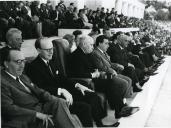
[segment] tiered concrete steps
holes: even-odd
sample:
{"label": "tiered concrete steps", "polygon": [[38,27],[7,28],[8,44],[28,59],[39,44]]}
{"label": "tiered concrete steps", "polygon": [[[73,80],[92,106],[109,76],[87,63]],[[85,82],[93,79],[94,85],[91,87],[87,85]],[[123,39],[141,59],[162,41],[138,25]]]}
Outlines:
{"label": "tiered concrete steps", "polygon": [[[150,77],[149,81],[145,83],[143,87],[143,91],[137,94],[132,101],[130,105],[131,106],[138,106],[140,107],[140,111],[139,111],[133,115],[125,118],[121,118],[119,121],[120,123],[119,127],[127,128],[131,128],[154,127],[171,127],[171,56],[166,56],[165,61],[162,65],[158,67],[158,71],[157,69],[158,74]],[[102,121],[106,124],[112,124],[113,121],[114,123],[114,112],[110,110],[108,112],[108,117],[107,117]]]}

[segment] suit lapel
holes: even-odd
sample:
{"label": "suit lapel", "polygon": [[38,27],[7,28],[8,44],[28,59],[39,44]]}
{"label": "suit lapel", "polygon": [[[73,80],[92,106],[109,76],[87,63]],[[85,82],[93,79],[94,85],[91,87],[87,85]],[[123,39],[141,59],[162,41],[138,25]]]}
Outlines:
{"label": "suit lapel", "polygon": [[115,48],[121,51],[121,46],[120,48],[119,44],[116,44],[116,45],[117,48]]}
{"label": "suit lapel", "polygon": [[[53,77],[48,68],[48,67],[42,59],[38,56],[37,61],[37,67],[38,65],[40,70],[41,68],[43,72],[44,70],[44,73],[48,73],[49,75]],[[54,74],[53,70],[52,71]]]}
{"label": "suit lapel", "polygon": [[98,52],[97,53],[101,55],[103,59],[104,57],[105,61],[108,61],[106,62],[110,63],[110,61],[109,57],[105,56],[104,53],[102,53],[98,48],[94,49]]}
{"label": "suit lapel", "polygon": [[9,83],[22,91],[27,92],[25,93],[29,93],[24,87],[23,85],[22,85],[14,79],[8,74],[4,71],[4,74],[3,74],[6,78]]}

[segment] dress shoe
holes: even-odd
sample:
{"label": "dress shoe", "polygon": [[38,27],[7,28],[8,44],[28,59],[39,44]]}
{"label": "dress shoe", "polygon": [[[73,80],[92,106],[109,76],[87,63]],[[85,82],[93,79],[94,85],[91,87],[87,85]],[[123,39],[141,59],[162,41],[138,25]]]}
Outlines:
{"label": "dress shoe", "polygon": [[153,76],[159,73],[150,72],[146,72],[146,75],[149,76]]}
{"label": "dress shoe", "polygon": [[109,126],[112,127],[118,127],[120,124],[120,122],[117,122],[111,125]]}
{"label": "dress shoe", "polygon": [[144,76],[144,79],[142,79],[148,81],[149,79],[149,77],[148,76]]}
{"label": "dress shoe", "polygon": [[120,124],[120,122],[116,122],[116,123],[109,125],[103,125],[103,127],[118,127]]}
{"label": "dress shoe", "polygon": [[146,80],[141,80],[140,82],[140,86],[143,86],[145,82],[146,83],[149,79],[144,79]]}
{"label": "dress shoe", "polygon": [[133,92],[141,92],[143,90],[140,88],[135,87],[134,89],[133,87]]}
{"label": "dress shoe", "polygon": [[125,106],[127,107],[123,107],[121,111],[118,115],[115,116],[116,120],[118,118],[131,116],[132,115],[141,109],[138,107],[133,107]]}
{"label": "dress shoe", "polygon": [[149,76],[153,76],[159,73],[155,72],[157,73],[152,72],[154,73],[148,74]]}
{"label": "dress shoe", "polygon": [[134,87],[133,88],[133,92],[141,92],[142,90],[142,89],[139,83],[136,83]]}
{"label": "dress shoe", "polygon": [[166,56],[161,56],[159,59],[163,60],[165,57]]}
{"label": "dress shoe", "polygon": [[101,122],[103,121],[98,121],[97,123],[96,121],[96,126],[99,127],[118,127],[120,124],[120,122],[117,122],[113,124],[109,125],[105,125]]}
{"label": "dress shoe", "polygon": [[158,67],[159,65],[156,63],[155,63],[152,68],[154,69]]}
{"label": "dress shoe", "polygon": [[150,70],[146,72],[145,71],[145,75],[149,75],[154,74],[152,73],[156,70]]}

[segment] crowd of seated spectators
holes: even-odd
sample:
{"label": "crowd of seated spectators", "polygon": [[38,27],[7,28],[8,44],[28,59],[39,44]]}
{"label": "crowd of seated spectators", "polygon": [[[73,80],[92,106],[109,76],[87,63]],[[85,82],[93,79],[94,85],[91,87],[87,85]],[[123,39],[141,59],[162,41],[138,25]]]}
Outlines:
{"label": "crowd of seated spectators", "polygon": [[0,4],[0,22],[1,26],[0,33],[0,40],[6,41],[5,40],[5,34],[9,28],[14,27],[15,27],[21,30],[23,34],[23,39],[35,38],[43,36],[48,36],[58,35],[57,30],[59,28],[91,28],[95,26],[99,28],[103,28],[107,26],[111,28],[117,28],[134,27],[138,26],[138,23],[139,19],[131,17],[124,16],[123,14],[117,14],[117,12],[113,7],[110,12],[110,10],[103,7],[102,8],[98,8],[95,10],[89,9],[85,5],[83,9],[78,9],[72,2],[67,8],[65,5],[63,1],[64,0],[62,0],[55,6],[55,10],[52,6],[52,3],[48,1],[47,3],[41,3],[41,5],[39,1],[28,2],[30,1],[1,1]]}
{"label": "crowd of seated spectators", "polygon": [[[127,104],[125,100],[133,95],[133,93],[143,91],[142,87],[148,80],[150,75],[156,75],[157,68],[164,62],[163,58],[164,58],[163,54],[171,54],[170,46],[171,42],[171,33],[150,21],[140,20],[119,15],[112,8],[111,12],[107,9],[106,13],[104,8],[98,9],[95,11],[87,9],[87,7],[78,11],[72,2],[67,8],[62,1],[54,8],[57,10],[53,10],[51,3],[44,4],[43,2],[38,8],[39,2],[10,2],[4,1],[0,3],[1,7],[0,14],[1,18],[0,21],[3,25],[1,30],[1,38],[6,37],[7,46],[0,50],[2,62],[1,65],[5,70],[2,75],[3,79],[2,102],[3,100],[2,109],[3,125],[21,125],[23,118],[26,114],[19,110],[22,109],[21,103],[29,107],[23,102],[26,99],[17,101],[18,97],[22,97],[23,93],[19,96],[15,98],[9,95],[16,91],[7,81],[11,79],[8,75],[14,71],[10,69],[22,66],[17,77],[23,74],[21,71],[25,70],[25,72],[38,87],[45,89],[50,97],[49,93],[57,96],[56,101],[61,102],[67,101],[70,104],[67,106],[63,104],[64,109],[67,113],[68,117],[72,117],[69,112],[76,114],[80,120],[80,122],[76,126],[93,127],[93,119],[98,127],[105,127],[101,120],[106,116],[102,109],[105,109],[99,100],[94,100],[98,103],[94,103],[92,96],[94,96],[99,99],[96,93],[100,91],[106,95],[110,107],[116,111],[114,115],[116,119],[132,115],[140,109],[139,107],[132,107]],[[55,28],[90,28],[93,30],[87,35],[83,35],[81,30],[76,30],[71,34],[67,34],[58,41],[69,45],[69,53],[67,67],[67,74],[64,82],[60,80],[61,73],[59,67],[52,63],[57,63],[57,49],[48,38],[44,38],[41,36],[50,36],[57,34]],[[41,59],[42,69],[38,63],[37,67],[33,68],[34,64],[37,59],[33,60],[24,70],[25,59],[20,51],[22,43],[22,36],[24,39],[29,38],[38,38],[36,41],[35,46],[40,55],[36,58]],[[41,120],[48,122],[58,121],[60,116],[53,115],[53,116],[57,117],[51,121],[51,113],[50,108],[45,115],[46,108],[42,113],[37,112],[33,116],[42,124]],[[72,83],[68,79],[75,76],[89,78],[94,82],[95,89],[86,86],[86,84]],[[140,31],[123,33],[124,32],[119,32],[112,34],[110,29],[114,27],[136,27],[140,28]],[[50,79],[46,80],[42,76],[43,67],[47,71],[46,75],[53,79],[48,82],[54,81],[54,85],[61,83],[60,84],[61,88],[46,86],[51,84],[44,84]],[[80,106],[74,107],[76,109],[71,109],[72,101],[75,105],[75,99],[78,98],[77,101],[85,103]],[[12,102],[21,108],[16,110],[8,101]],[[28,70],[30,65],[30,70],[35,71],[35,73],[29,75]],[[83,114],[82,108],[86,109],[88,115]],[[112,126],[118,127],[119,122],[115,122]],[[28,120],[24,120],[23,124],[27,126]],[[73,88],[65,90],[64,88],[71,88],[67,86],[73,85]],[[36,123],[37,120],[31,120],[31,123]],[[66,127],[73,125],[67,122]],[[61,111],[60,109],[54,108],[54,111]],[[99,28],[103,28],[103,33],[100,32]],[[17,80],[13,79],[14,87]],[[98,109],[102,110],[100,116]],[[65,125],[65,123],[61,121],[61,125]],[[39,80],[46,82],[38,83]],[[19,61],[11,60],[13,59],[19,59]],[[78,92],[82,95],[80,96],[75,92]],[[28,110],[32,110],[34,108],[27,108]],[[104,86],[107,82],[109,86]],[[21,124],[16,124],[18,120]],[[95,111],[90,111],[89,107],[90,108]],[[16,53],[16,57],[12,53]],[[8,108],[11,108],[9,113]],[[26,84],[19,81],[19,83]],[[62,97],[64,100],[60,101]],[[19,116],[21,118],[14,118]],[[32,88],[36,90],[40,89]],[[20,112],[21,114],[15,113]]]}
{"label": "crowd of seated spectators", "polygon": [[[80,91],[84,94],[83,97],[90,94],[94,94],[100,91],[106,95],[110,107],[115,110],[114,118],[118,119],[132,115],[140,109],[139,107],[132,107],[124,102],[125,99],[131,97],[133,93],[143,91],[142,87],[148,80],[150,75],[155,75],[158,67],[160,65],[164,62],[162,54],[160,51],[158,44],[162,45],[164,43],[158,43],[154,40],[159,38],[154,31],[150,31],[151,27],[142,29],[138,32],[126,32],[128,33],[119,32],[112,35],[110,29],[108,28],[103,29],[103,33],[99,33],[98,29],[93,28],[91,33],[89,35],[83,35],[81,31],[76,30],[72,34],[68,34],[63,37],[62,44],[64,39],[68,40],[70,51],[68,58],[67,73],[66,79],[74,76],[93,79],[95,85],[95,89],[94,91],[77,83],[73,86],[75,90]],[[15,28],[11,28],[11,32],[7,32],[6,39],[7,37],[7,47],[0,50],[1,54],[4,54],[9,51],[11,53],[9,57],[1,56],[2,63],[3,67],[5,63],[5,73],[2,68],[3,74],[3,89],[2,94],[3,108],[3,126],[6,122],[8,123],[9,119],[13,121],[11,125],[15,125],[16,120],[21,122],[23,118],[14,118],[18,116],[14,107],[6,101],[18,100],[18,97],[14,98],[10,97],[8,93],[11,91],[15,91],[7,81],[9,80],[8,72],[13,73],[11,69],[12,63],[16,63],[15,66],[23,66],[21,71],[25,70],[27,75],[32,79],[33,82],[37,84],[39,88],[43,88],[52,94],[57,95],[57,87],[46,86],[47,84],[43,85],[43,83],[38,84],[33,80],[45,80],[39,77],[40,73],[38,70],[36,77],[32,78],[28,74],[28,70],[36,71],[39,67],[42,72],[44,67],[46,72],[45,74],[52,78],[58,78],[53,82],[58,83],[61,75],[60,70],[55,63],[57,51],[53,50],[57,47],[53,48],[52,41],[47,38],[40,38],[36,40],[35,47],[38,47],[39,56],[28,65],[26,66],[31,66],[39,57],[43,63],[47,60],[47,65],[45,63],[41,69],[40,65],[35,69],[32,67],[24,69],[25,59],[20,51],[22,40],[21,31]],[[96,126],[105,127],[101,121],[105,115],[101,116],[97,114],[96,116],[101,119],[96,120],[95,116],[88,118],[81,109],[88,105],[83,104],[80,108],[75,109],[80,111],[73,113],[77,115],[84,127],[93,126],[93,119],[96,123]],[[60,93],[64,95],[63,99],[67,101],[67,97],[69,96],[71,100],[70,102],[74,102],[71,95],[65,96],[63,91],[65,86],[69,86],[65,82],[60,86],[63,87]],[[92,97],[87,97],[88,99],[83,100],[84,98],[79,101],[90,104],[92,110],[95,102],[88,103]],[[8,60],[8,58],[16,59],[11,52],[16,54],[20,61]],[[50,120],[48,115],[52,111],[48,110],[47,114],[41,115],[48,117],[44,120]],[[59,120],[60,115],[49,122],[54,122]],[[21,113],[21,117],[25,114],[20,109],[16,109]],[[34,117],[43,120],[45,119],[36,115]],[[112,124],[112,126],[118,126],[119,122]],[[19,102],[14,102],[16,106],[20,106]],[[47,71],[46,66],[50,63],[50,67]],[[12,106],[10,113],[7,108]],[[104,90],[111,91],[107,94]],[[69,110],[74,112],[74,109],[69,108]],[[63,121],[60,125],[66,125]],[[27,126],[27,119],[24,123]],[[36,123],[33,120],[30,124]],[[13,79],[15,87],[16,81]],[[107,81],[109,86],[105,86]],[[87,114],[92,112],[87,110]],[[9,114],[7,119],[5,114]],[[101,103],[95,107],[98,107],[102,104]],[[76,88],[76,84],[80,86]],[[64,108],[68,111],[68,107]],[[34,108],[30,108],[27,110],[31,110]],[[38,40],[41,45],[38,45]],[[6,85],[11,88],[6,88]],[[18,74],[17,78],[19,76],[22,74]],[[19,96],[22,97],[23,93]],[[48,91],[52,89],[52,92]],[[24,103],[22,99],[21,103]],[[92,111],[93,114],[96,111]],[[60,109],[55,109],[55,111]]]}
{"label": "crowd of seated spectators", "polygon": [[140,29],[140,31],[144,31],[145,30],[147,31],[150,38],[153,43],[159,50],[162,54],[164,54],[171,55],[170,50],[171,52],[171,32],[165,28],[169,25],[162,24],[161,26],[159,23],[157,23],[152,21],[142,20],[140,21],[142,22],[139,22],[137,27],[141,28]]}

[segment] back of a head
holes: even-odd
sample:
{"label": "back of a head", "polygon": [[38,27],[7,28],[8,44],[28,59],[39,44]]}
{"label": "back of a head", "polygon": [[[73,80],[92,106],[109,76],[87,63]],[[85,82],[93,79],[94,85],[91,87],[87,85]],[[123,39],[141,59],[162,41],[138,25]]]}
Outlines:
{"label": "back of a head", "polygon": [[[63,39],[60,38],[59,39],[56,39],[52,41],[53,44],[55,48],[57,46],[57,47],[60,47],[63,48],[64,50],[67,50],[67,53],[69,51],[69,43],[67,39],[64,39],[64,38]],[[57,45],[58,45],[58,46]]]}
{"label": "back of a head", "polygon": [[109,27],[105,27],[103,30],[103,34],[109,38],[111,38],[111,35],[112,37],[111,31]]}
{"label": "back of a head", "polygon": [[42,37],[38,38],[35,42],[35,48],[38,49],[38,48],[41,49],[41,40],[45,39],[43,38],[45,37]]}
{"label": "back of a head", "polygon": [[73,33],[73,34],[75,37],[76,46],[80,45],[79,44],[78,39],[79,36],[83,34],[82,31],[78,30],[75,30]]}
{"label": "back of a head", "polygon": [[103,34],[107,31],[109,31],[111,29],[107,26],[106,25],[103,29]]}
{"label": "back of a head", "polygon": [[82,31],[78,30],[75,30],[73,33],[73,34],[75,37],[76,39],[77,37],[77,36],[82,34]]}
{"label": "back of a head", "polygon": [[74,35],[70,34],[67,34],[63,36],[63,39],[66,39],[71,45],[73,43],[74,39]]}
{"label": "back of a head", "polygon": [[40,37],[42,38],[38,38],[35,43],[35,48],[38,49],[45,49],[52,48],[53,47],[52,43],[52,39],[45,37]]}
{"label": "back of a head", "polygon": [[93,26],[92,31],[96,33],[96,31],[99,35],[101,33],[99,28],[98,27],[94,27]]}

